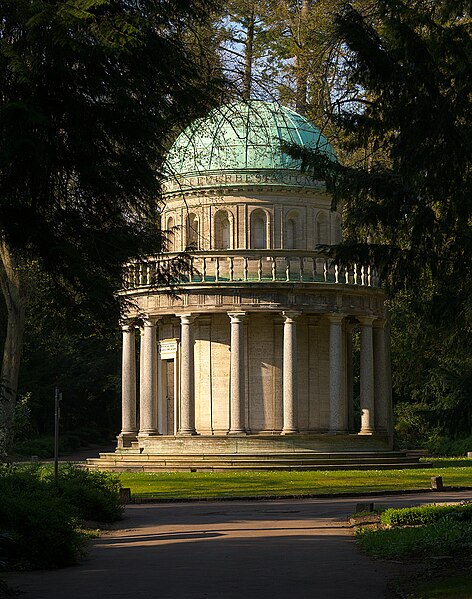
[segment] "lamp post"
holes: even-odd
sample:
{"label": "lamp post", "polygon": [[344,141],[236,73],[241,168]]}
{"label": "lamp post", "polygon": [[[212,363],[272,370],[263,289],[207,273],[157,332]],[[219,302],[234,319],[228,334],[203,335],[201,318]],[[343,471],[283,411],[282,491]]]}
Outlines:
{"label": "lamp post", "polygon": [[54,433],[54,481],[56,489],[58,488],[58,468],[59,446],[59,431],[60,409],[60,403],[62,400],[62,393],[57,387],[55,390],[55,410]]}

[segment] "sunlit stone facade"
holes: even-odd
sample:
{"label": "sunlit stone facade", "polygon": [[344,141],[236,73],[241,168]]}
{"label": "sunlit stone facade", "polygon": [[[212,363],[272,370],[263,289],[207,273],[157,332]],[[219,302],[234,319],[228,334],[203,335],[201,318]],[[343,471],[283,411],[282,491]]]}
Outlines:
{"label": "sunlit stone facade", "polygon": [[[392,445],[389,346],[384,294],[370,268],[353,265],[337,269],[316,247],[341,241],[341,213],[331,210],[331,200],[323,185],[300,173],[300,165],[284,153],[279,140],[319,149],[334,160],[334,153],[318,130],[293,112],[276,105],[256,102],[221,108],[180,135],[169,155],[171,174],[167,182],[166,203],[162,215],[162,227],[174,231],[169,240],[168,252],[129,266],[122,295],[135,303],[123,328],[122,431],[118,438],[117,454],[148,469],[193,467],[211,468],[267,464],[283,454],[287,467],[312,463],[320,453],[389,451]],[[178,281],[173,293],[155,284],[159,264],[189,249],[193,269]],[[353,330],[359,337],[360,419],[354,413]]]}

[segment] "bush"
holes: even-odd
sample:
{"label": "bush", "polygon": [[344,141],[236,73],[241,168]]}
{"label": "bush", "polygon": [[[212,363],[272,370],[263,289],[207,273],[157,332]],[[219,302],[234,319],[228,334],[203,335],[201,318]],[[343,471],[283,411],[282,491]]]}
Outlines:
{"label": "bush", "polygon": [[44,459],[53,457],[54,451],[54,436],[44,436],[33,439],[26,440],[15,444],[15,450],[17,455],[30,458],[29,457],[34,455],[39,457],[40,459]]}
{"label": "bush", "polygon": [[12,540],[5,546],[7,567],[20,569],[57,567],[71,564],[75,562],[83,547],[83,537],[76,529],[76,519],[69,505],[61,501],[50,484],[40,479],[37,468],[20,469],[4,467],[0,470],[0,527]]}
{"label": "bush", "polygon": [[[85,427],[82,429],[61,433],[59,439],[59,454],[63,455],[72,453],[81,447],[86,446],[93,442],[101,443],[107,440],[105,434],[92,427]],[[54,437],[50,435],[47,435],[21,441],[16,443],[15,447],[16,455],[28,458],[33,455],[35,455],[42,459],[52,458],[54,454]]]}
{"label": "bush", "polygon": [[[70,464],[66,464],[59,470],[59,487],[63,500],[71,505],[77,517],[83,520],[91,520],[103,522],[114,522],[122,517],[123,507],[120,502],[119,490],[121,486],[119,479],[114,475],[109,473],[78,468]],[[52,473],[48,476],[52,477]]]}
{"label": "bush", "polygon": [[468,451],[472,451],[472,436],[458,439],[451,439],[447,437],[439,435],[432,435],[426,440],[425,445],[432,455],[441,456],[465,456]]}
{"label": "bush", "polygon": [[405,508],[395,509],[393,508],[385,510],[381,515],[381,524],[392,527],[410,525],[421,525],[433,523],[446,518],[450,520],[465,521],[472,521],[472,502],[467,504],[447,506],[433,505],[418,507]]}
{"label": "bush", "polygon": [[470,551],[470,541],[472,534],[472,525],[469,523],[449,521],[447,518],[424,526],[407,528],[396,528],[375,530],[363,528],[357,531],[356,535],[364,550],[373,556],[389,559],[391,558],[416,557],[460,554],[466,550]]}
{"label": "bush", "polygon": [[89,519],[109,522],[121,518],[121,507],[119,503],[119,482],[112,476],[104,473],[81,470],[69,465],[60,469],[59,491],[55,488],[52,469],[39,466],[18,467],[6,466],[0,467],[0,529],[3,535],[2,549],[4,550],[6,567],[21,569],[59,567],[69,565],[75,562],[84,549],[85,536],[79,529],[80,520]]}

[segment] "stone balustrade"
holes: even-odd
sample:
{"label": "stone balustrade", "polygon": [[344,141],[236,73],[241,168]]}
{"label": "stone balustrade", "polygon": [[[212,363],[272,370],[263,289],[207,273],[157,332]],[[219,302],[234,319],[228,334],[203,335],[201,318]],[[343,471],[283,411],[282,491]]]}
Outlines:
{"label": "stone balustrade", "polygon": [[150,257],[144,261],[136,261],[126,265],[124,279],[124,289],[133,289],[159,286],[159,281],[164,279],[159,275],[168,271],[173,261],[180,259],[184,267],[173,281],[176,285],[205,284],[216,283],[220,285],[227,283],[247,284],[260,283],[316,283],[357,285],[367,287],[379,287],[379,281],[375,269],[368,266],[351,265],[339,266],[321,252],[292,250],[219,250],[217,251],[197,251],[184,255],[176,253],[166,253]]}

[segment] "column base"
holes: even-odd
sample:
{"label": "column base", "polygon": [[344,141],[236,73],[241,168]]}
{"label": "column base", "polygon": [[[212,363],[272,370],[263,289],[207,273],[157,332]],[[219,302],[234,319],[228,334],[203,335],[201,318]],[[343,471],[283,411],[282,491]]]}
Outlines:
{"label": "column base", "polygon": [[197,432],[194,430],[189,429],[191,430],[181,430],[177,431],[177,436],[193,436],[197,435]]}
{"label": "column base", "polygon": [[128,432],[126,431],[120,433],[117,437],[117,448],[119,449],[124,448],[131,447],[132,442],[137,441],[137,431]]}
{"label": "column base", "polygon": [[139,430],[138,436],[140,437],[159,436],[160,436],[160,434],[157,429],[148,429],[140,431]]}
{"label": "column base", "polygon": [[361,435],[373,435],[376,431],[373,429],[361,429],[358,434]]}
{"label": "column base", "polygon": [[227,432],[228,437],[229,436],[246,436],[247,434],[248,433],[244,430],[231,430]]}
{"label": "column base", "polygon": [[295,435],[299,434],[299,431],[295,429],[283,429],[280,434],[285,436],[286,435]]}

